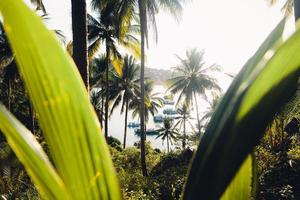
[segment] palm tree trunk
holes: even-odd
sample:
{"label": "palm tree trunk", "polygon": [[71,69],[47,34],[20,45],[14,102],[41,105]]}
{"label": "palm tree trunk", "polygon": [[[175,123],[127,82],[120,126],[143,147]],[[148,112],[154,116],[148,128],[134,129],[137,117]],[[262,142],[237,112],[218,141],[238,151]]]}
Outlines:
{"label": "palm tree trunk", "polygon": [[167,135],[167,151],[169,154],[169,139]]}
{"label": "palm tree trunk", "polygon": [[144,0],[140,0],[138,1],[139,7],[140,26],[141,32],[141,68],[140,75],[141,99],[140,121],[141,139],[141,162],[142,172],[143,176],[147,176],[147,171],[145,155],[145,128],[144,130],[145,124],[144,126],[145,120],[145,114],[144,116],[145,110],[145,106],[144,102],[145,100],[144,95],[145,91],[144,80],[144,75],[145,55],[145,41],[146,21],[146,13],[145,2]]}
{"label": "palm tree trunk", "polygon": [[108,114],[109,98],[109,79],[108,81],[109,75],[108,77],[109,73],[109,70],[110,56],[109,46],[106,41],[106,72],[105,89],[105,96],[106,94],[105,101],[105,137],[107,140],[108,136]]}
{"label": "palm tree trunk", "polygon": [[123,148],[124,150],[126,147],[126,143],[127,129],[127,124],[128,110],[128,99],[126,98],[125,113],[125,120],[124,133]]}
{"label": "palm tree trunk", "polygon": [[73,58],[81,75],[81,76],[88,91],[89,91],[89,81],[87,51],[87,24],[86,20],[87,16],[86,7],[86,1],[84,0],[71,0],[72,14],[72,21],[73,43]]}
{"label": "palm tree trunk", "polygon": [[194,97],[196,109],[197,120],[198,130],[200,134],[200,124],[199,113],[197,100],[197,96],[195,92],[192,93],[194,93]]}
{"label": "palm tree trunk", "polygon": [[147,139],[147,122],[145,122],[144,127],[144,134],[145,132],[144,137],[144,141],[148,140]]}
{"label": "palm tree trunk", "polygon": [[295,20],[296,22],[299,18],[300,20],[300,0],[294,0],[294,10]]}
{"label": "palm tree trunk", "polygon": [[101,98],[101,102],[100,117],[99,117],[101,128],[103,127],[103,117],[104,103],[104,96],[102,93]]}
{"label": "palm tree trunk", "polygon": [[184,119],[183,123],[184,135],[183,133],[184,138],[183,139],[182,145],[183,151],[186,147],[186,116],[184,113],[184,117],[183,121]]}

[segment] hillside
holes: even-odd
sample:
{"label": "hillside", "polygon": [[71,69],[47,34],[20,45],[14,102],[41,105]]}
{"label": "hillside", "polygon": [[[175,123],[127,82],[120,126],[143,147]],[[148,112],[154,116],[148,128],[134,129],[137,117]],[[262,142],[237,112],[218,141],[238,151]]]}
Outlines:
{"label": "hillside", "polygon": [[145,77],[149,78],[154,81],[158,84],[162,84],[163,83],[167,80],[173,77],[174,76],[174,72],[171,70],[158,69],[146,67],[145,70]]}

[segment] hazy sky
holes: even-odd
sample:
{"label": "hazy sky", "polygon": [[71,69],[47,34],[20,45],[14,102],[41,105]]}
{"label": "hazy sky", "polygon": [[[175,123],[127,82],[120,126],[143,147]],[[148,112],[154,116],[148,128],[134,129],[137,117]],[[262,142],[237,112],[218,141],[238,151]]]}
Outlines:
{"label": "hazy sky", "polygon": [[[237,72],[246,61],[254,52],[265,38],[276,25],[282,17],[280,10],[281,3],[274,7],[269,7],[265,0],[194,0],[185,5],[182,20],[178,23],[170,16],[162,12],[157,17],[157,22],[159,34],[158,44],[157,45],[150,39],[150,48],[148,51],[147,66],[159,68],[167,69],[176,65],[178,61],[174,54],[184,56],[185,50],[189,48],[205,49],[207,64],[217,63],[222,66],[225,71],[230,72]],[[60,29],[70,38],[70,21],[70,0],[44,0],[47,11],[51,14],[49,23],[52,27]],[[292,22],[289,22],[291,28]]]}

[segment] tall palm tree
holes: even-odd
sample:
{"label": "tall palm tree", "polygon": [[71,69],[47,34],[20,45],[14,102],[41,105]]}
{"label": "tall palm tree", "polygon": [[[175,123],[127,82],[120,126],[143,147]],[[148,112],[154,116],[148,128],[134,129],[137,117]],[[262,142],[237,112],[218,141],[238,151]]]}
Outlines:
{"label": "tall palm tree", "polygon": [[175,141],[176,141],[179,134],[177,129],[173,128],[173,120],[169,118],[165,118],[163,122],[163,126],[159,129],[155,130],[159,132],[159,135],[155,138],[162,138],[162,141],[167,140],[167,150],[168,154],[170,152],[169,143],[172,144],[174,140]]}
{"label": "tall palm tree", "polygon": [[182,127],[183,129],[182,146],[183,149],[187,148],[186,147],[186,142],[187,134],[186,128],[188,123],[192,129],[193,127],[191,120],[193,119],[190,114],[190,110],[189,106],[185,103],[184,103],[176,110],[178,115],[180,115],[175,118],[176,119],[176,123],[175,123],[174,127],[179,127],[179,129],[180,131]]}
{"label": "tall palm tree", "polygon": [[179,98],[178,96],[177,104],[183,101],[189,105],[195,102],[198,129],[200,130],[200,124],[198,104],[197,96],[200,94],[207,100],[206,91],[211,90],[221,91],[221,89],[217,83],[216,79],[213,78],[206,73],[217,70],[220,70],[220,67],[217,65],[212,65],[207,67],[203,66],[206,64],[203,61],[204,51],[200,52],[195,49],[191,49],[186,51],[186,58],[184,59],[177,56],[181,63],[174,69],[179,74],[177,77],[169,79],[168,81],[170,85],[168,89],[171,93],[179,93]]}
{"label": "tall palm tree", "polygon": [[72,22],[73,44],[73,58],[75,62],[87,89],[89,90],[89,77],[88,73],[89,71],[88,67],[87,48],[87,20],[86,1],[84,0],[71,0],[71,8]]}
{"label": "tall palm tree", "polygon": [[[151,26],[154,30],[155,34],[154,35],[157,42],[157,37],[156,16],[161,8],[169,12],[178,20],[181,15],[182,11],[182,3],[184,0],[131,0],[120,0],[122,6],[118,7],[121,13],[125,16],[127,16],[125,21],[126,23],[132,19],[130,17],[136,8],[136,4],[138,4],[139,16],[141,40],[140,48],[141,56],[140,86],[141,87],[140,98],[140,103],[141,139],[141,160],[142,172],[144,176],[147,176],[147,171],[145,159],[145,117],[145,104],[144,106],[145,98],[145,85],[144,83],[145,79],[144,75],[145,61],[145,43],[149,44],[148,43],[148,27]],[[95,8],[100,8],[104,6],[109,0],[92,0],[92,6]],[[115,0],[113,1],[119,1]]]}
{"label": "tall palm tree", "polygon": [[169,12],[177,19],[181,16],[182,9],[181,0],[135,0],[138,2],[139,14],[140,23],[141,37],[141,60],[140,83],[141,93],[140,102],[141,106],[140,112],[141,112],[140,116],[141,126],[141,163],[143,176],[147,176],[147,171],[145,159],[145,134],[144,130],[145,130],[144,126],[145,126],[144,122],[145,122],[144,116],[145,108],[144,104],[145,98],[144,100],[145,87],[144,83],[145,79],[144,75],[145,61],[145,41],[148,45],[148,27],[151,26],[154,30],[155,34],[154,34],[156,41],[158,34],[156,24],[156,16],[158,13],[160,8],[164,9]]}
{"label": "tall palm tree", "polygon": [[128,112],[129,104],[133,99],[135,95],[139,89],[138,82],[139,82],[138,75],[139,68],[134,58],[131,56],[126,55],[124,58],[124,63],[122,69],[122,75],[115,73],[113,78],[112,89],[109,91],[116,91],[114,97],[114,101],[111,110],[111,114],[117,106],[121,103],[121,114],[125,111],[125,122],[124,131],[123,148],[126,148],[127,124]]}
{"label": "tall palm tree", "polygon": [[[110,2],[112,3],[107,3],[100,11],[100,13],[96,20],[92,15],[88,15],[88,39],[90,44],[89,47],[89,52],[93,53],[98,51],[101,44],[105,43],[106,55],[106,83],[105,81],[106,92],[109,88],[108,80],[108,76],[109,72],[108,67],[112,60],[112,64],[117,72],[117,73],[121,74],[122,72],[121,68],[122,64],[122,57],[118,49],[118,45],[121,45],[129,50],[131,50],[135,55],[139,56],[138,44],[139,46],[139,40],[134,37],[133,32],[138,30],[134,29],[130,23],[123,26],[121,21],[119,17],[119,13],[118,4],[114,1]],[[109,96],[109,92],[106,93],[105,108],[105,135],[107,139],[108,133],[108,118]]]}

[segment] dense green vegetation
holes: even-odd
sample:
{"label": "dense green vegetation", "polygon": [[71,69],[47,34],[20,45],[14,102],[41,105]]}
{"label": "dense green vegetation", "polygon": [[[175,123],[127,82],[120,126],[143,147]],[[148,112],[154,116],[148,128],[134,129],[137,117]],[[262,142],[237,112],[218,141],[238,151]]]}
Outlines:
{"label": "dense green vegetation", "polygon": [[[153,89],[153,79],[144,77],[145,45],[148,39],[149,20],[156,31],[155,17],[161,7],[176,17],[180,16],[183,1],[141,0],[92,1],[92,6],[98,18],[86,13],[85,5],[81,6],[76,0],[72,1],[73,34],[72,51],[68,50],[73,55],[74,63],[62,44],[52,32],[47,29],[40,18],[20,0],[1,0],[0,11],[3,18],[0,28],[0,101],[4,105],[0,105],[0,199],[120,199],[147,200],[200,199],[240,199],[285,200],[300,199],[300,118],[299,114],[300,31],[296,31],[289,39],[281,43],[286,18],[282,20],[267,38],[254,55],[248,60],[227,91],[223,94],[217,80],[207,72],[212,71],[221,71],[218,65],[205,66],[202,52],[196,49],[186,50],[186,57],[178,57],[178,66],[174,70],[174,76],[167,81],[168,91],[179,95],[176,101],[177,116],[172,118],[164,118],[156,138],[167,144],[167,151],[153,148],[146,138],[147,124],[150,119],[150,115],[154,116],[164,103],[164,99]],[[113,114],[119,105],[124,116],[124,137],[122,142],[108,134],[109,116]],[[140,119],[140,141],[126,148],[127,128],[129,110],[133,118]],[[199,97],[208,101],[210,108],[204,113],[200,113]],[[44,12],[48,11],[41,1],[32,1],[36,7]],[[121,45],[129,49],[132,55],[122,55],[119,49]],[[105,47],[104,54],[99,55],[101,44]],[[196,109],[196,122],[190,111]],[[81,21],[76,25],[76,16],[80,16]],[[265,57],[272,50],[272,56]],[[292,6],[291,1],[287,1],[287,5]],[[104,135],[100,126],[105,128]],[[41,48],[41,41],[46,44]]]}

